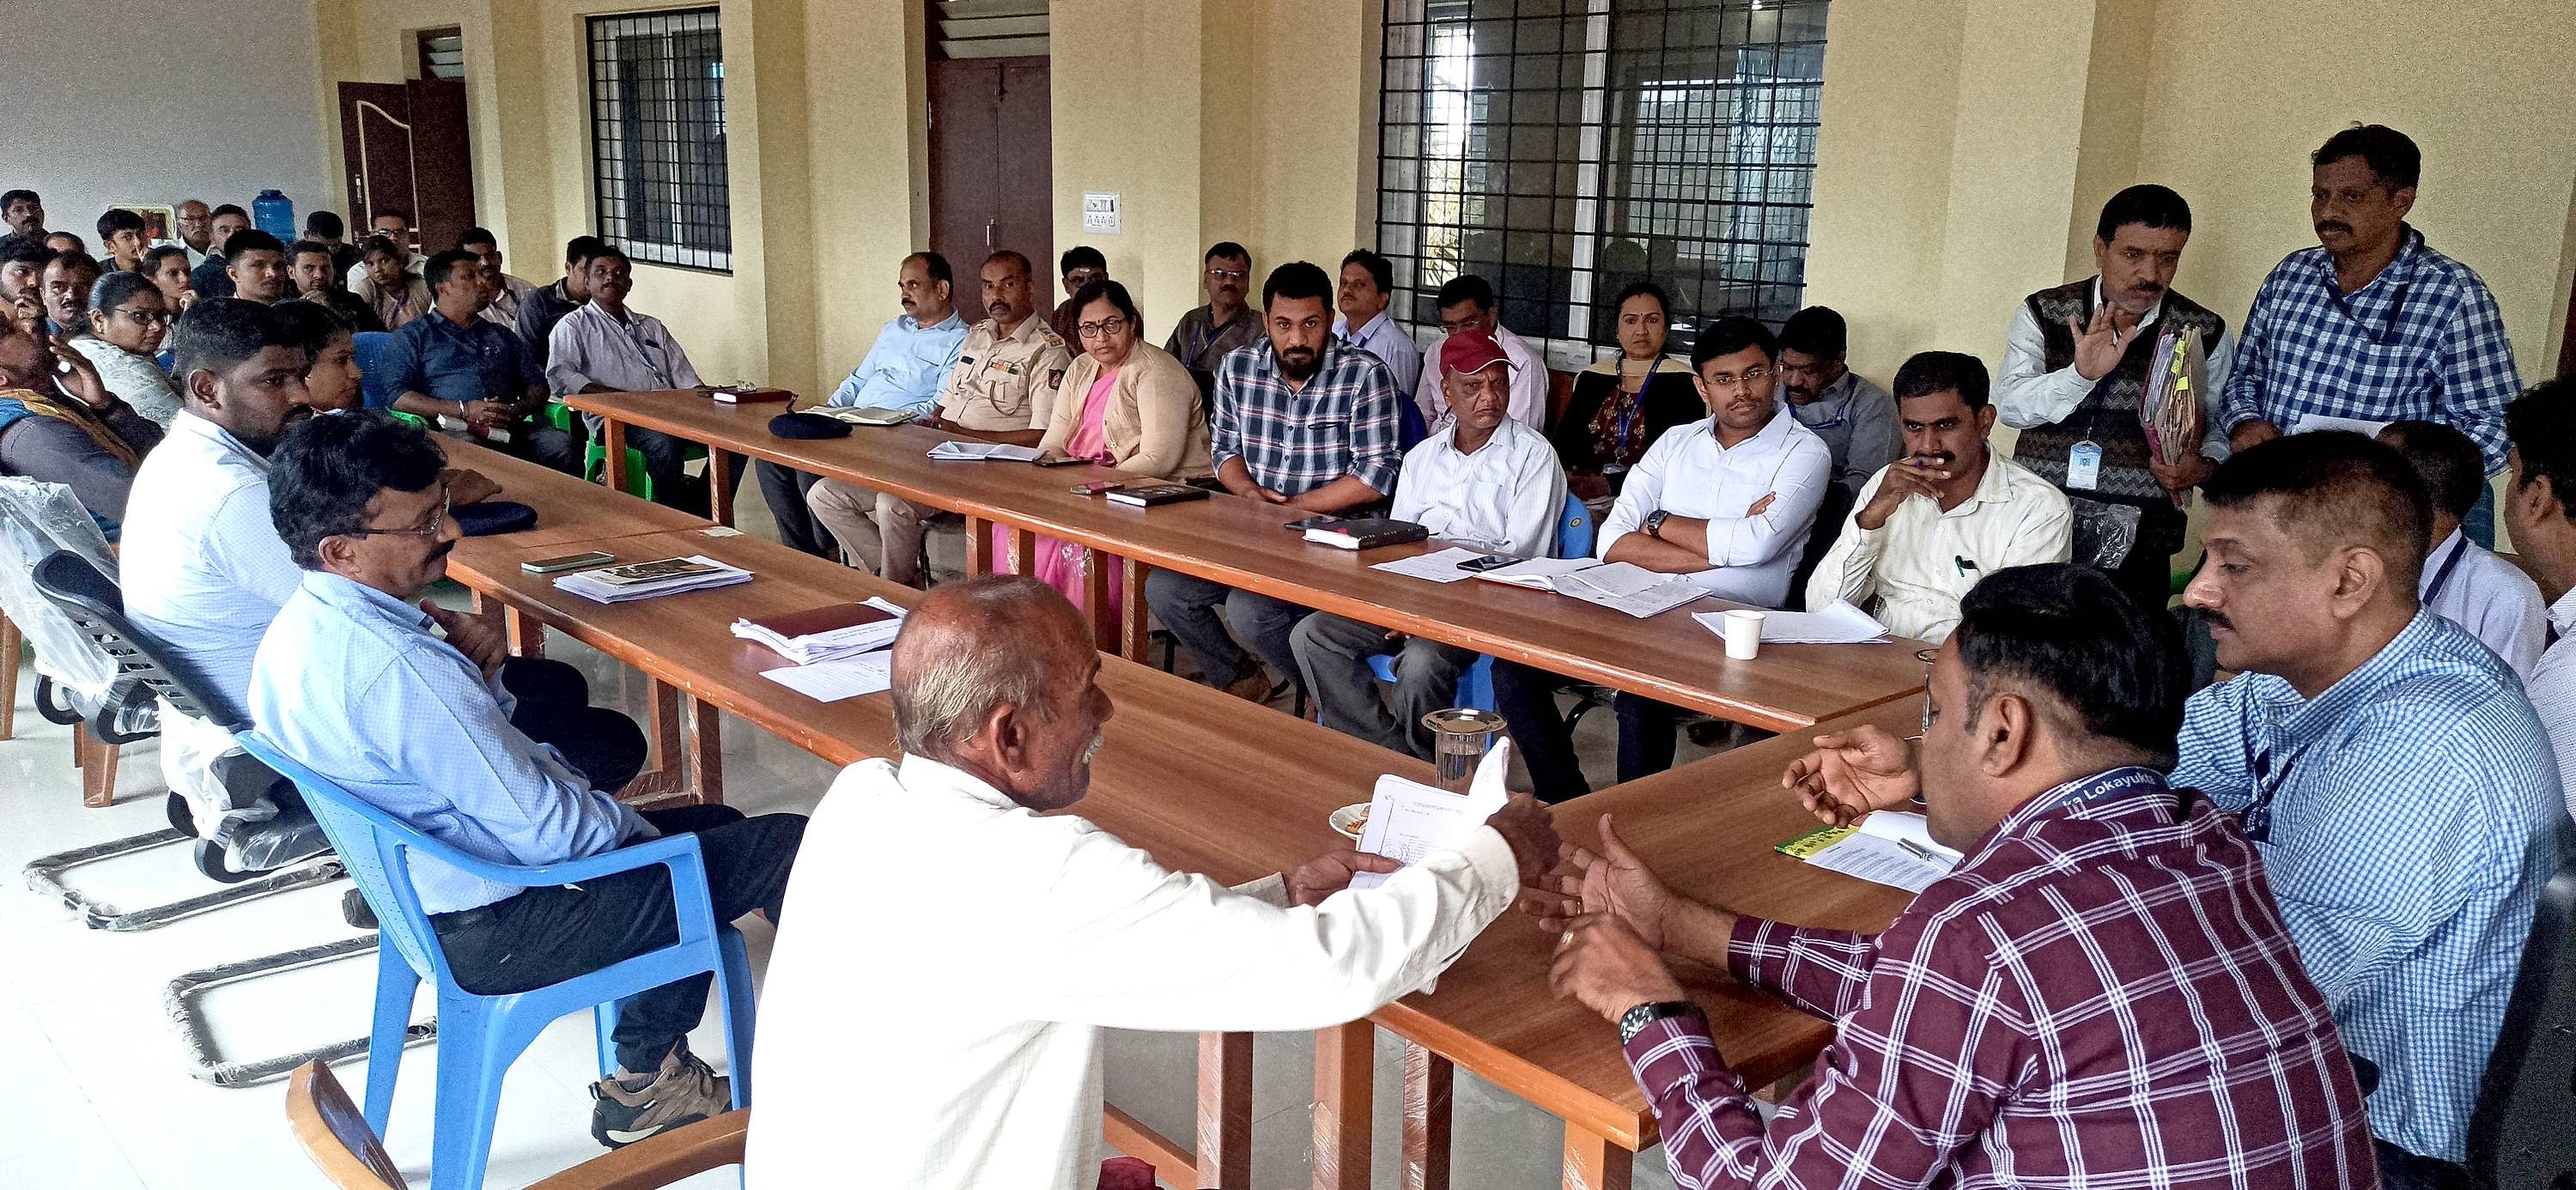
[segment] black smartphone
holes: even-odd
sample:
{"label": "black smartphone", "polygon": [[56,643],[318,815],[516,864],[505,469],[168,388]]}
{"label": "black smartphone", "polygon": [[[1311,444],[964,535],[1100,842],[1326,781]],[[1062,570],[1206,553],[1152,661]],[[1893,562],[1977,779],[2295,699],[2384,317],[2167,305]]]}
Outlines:
{"label": "black smartphone", "polygon": [[1310,529],[1333,525],[1341,522],[1346,518],[1327,514],[1308,517],[1286,523],[1281,527],[1292,532],[1303,532]]}
{"label": "black smartphone", "polygon": [[1047,468],[1087,465],[1092,461],[1082,457],[1065,455],[1050,457],[1043,456],[1033,461],[1034,465]]}
{"label": "black smartphone", "polygon": [[1523,559],[1501,555],[1487,555],[1457,564],[1459,569],[1472,572],[1482,572],[1501,568],[1517,563]]}

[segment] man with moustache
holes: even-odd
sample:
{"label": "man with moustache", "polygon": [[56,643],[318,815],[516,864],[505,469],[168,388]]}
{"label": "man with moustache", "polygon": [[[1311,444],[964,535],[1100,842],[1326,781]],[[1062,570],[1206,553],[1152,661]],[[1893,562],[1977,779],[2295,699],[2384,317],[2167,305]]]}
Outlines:
{"label": "man with moustache", "polygon": [[[559,397],[583,393],[649,392],[702,387],[703,381],[684,350],[660,319],[630,309],[626,301],[633,288],[630,260],[621,250],[601,245],[586,267],[590,300],[556,323],[546,357],[545,375],[550,392]],[[686,451],[695,444],[649,427],[629,426],[625,436],[627,447],[641,455],[657,502],[705,515],[710,510],[710,482],[685,474]],[[604,434],[604,418],[585,412],[583,420],[593,435]],[[744,471],[738,456],[729,456],[734,464],[727,469],[730,481],[737,490]]]}
{"label": "man with moustache", "polygon": [[348,323],[357,333],[380,332],[388,329],[367,303],[339,286],[340,273],[332,245],[313,240],[303,240],[291,245],[286,254],[288,269],[295,291],[288,300],[306,302],[321,306]]}
{"label": "man with moustache", "polygon": [[92,289],[102,272],[98,262],[85,254],[77,252],[56,252],[44,266],[40,287],[45,319],[40,329],[46,334],[66,339],[87,332],[90,325],[89,300]]}
{"label": "man with moustache", "polygon": [[46,234],[44,209],[39,194],[29,189],[13,189],[0,193],[0,224],[7,226],[8,232],[0,237],[0,253],[22,242],[43,243]]}
{"label": "man with moustache", "polygon": [[[1283,523],[1310,515],[1346,513],[1384,501],[1395,488],[1400,465],[1398,396],[1391,374],[1377,357],[1330,335],[1332,281],[1319,266],[1301,261],[1280,266],[1266,279],[1262,296],[1266,339],[1226,356],[1217,381],[1211,447],[1219,481],[1233,494],[1276,506]],[[1158,568],[1146,580],[1145,595],[1154,613],[1199,662],[1208,685],[1260,702],[1275,693],[1262,663],[1284,677],[1298,672],[1291,633],[1310,610],[1281,599]],[[1228,630],[1229,624],[1254,650],[1249,655]]]}
{"label": "man with moustache", "polygon": [[[932,413],[944,382],[956,367],[969,329],[953,305],[953,267],[940,253],[923,251],[904,257],[898,273],[898,298],[903,312],[885,324],[867,355],[827,400],[830,406],[904,410],[919,415]],[[821,478],[761,459],[755,469],[782,544],[819,557],[838,558],[841,545],[809,509],[806,496]]]}
{"label": "man with moustache", "polygon": [[430,258],[426,280],[434,295],[433,309],[391,333],[380,364],[392,379],[386,387],[397,394],[393,408],[421,417],[455,416],[477,433],[506,430],[509,440],[488,439],[492,448],[571,474],[581,474],[581,449],[575,437],[539,420],[548,398],[543,374],[515,332],[479,317],[486,298],[479,256],[454,249]]}
{"label": "man with moustache", "polygon": [[286,264],[284,246],[273,235],[255,228],[238,231],[227,242],[224,271],[232,286],[232,296],[266,305],[273,304],[292,295],[293,291]]}
{"label": "man with moustache", "polygon": [[[2382,125],[2357,125],[2334,134],[2312,157],[2311,217],[2320,245],[2289,254],[2264,280],[2249,311],[2236,366],[2223,391],[2221,419],[2238,450],[2298,429],[2311,418],[2343,419],[2346,428],[2374,430],[2393,420],[2418,419],[2450,424],[2479,444],[2489,477],[2505,468],[2503,411],[2521,387],[2496,300],[2475,272],[2438,252],[2405,220],[2416,199],[2422,156],[2411,138]],[[2464,527],[2472,541],[2493,546],[2492,496],[2484,495]]]}
{"label": "man with moustache", "polygon": [[[270,458],[270,517],[302,576],[268,628],[251,666],[249,718],[279,750],[405,825],[491,863],[545,867],[673,833],[695,834],[716,920],[727,923],[757,908],[776,922],[805,818],[787,813],[746,819],[740,811],[712,804],[640,813],[614,798],[645,756],[641,730],[619,713],[573,704],[562,732],[584,747],[571,751],[520,725],[526,710],[502,676],[512,662],[497,621],[449,611],[420,597],[442,575],[460,532],[449,512],[454,492],[435,436],[372,410],[309,419],[288,433]],[[673,874],[658,864],[565,886],[525,888],[492,883],[432,861],[415,861],[409,876],[456,982],[477,995],[505,995],[561,983],[675,942]],[[592,1136],[613,1148],[729,1109],[731,1088],[688,1050],[686,1035],[702,1018],[712,976],[701,973],[623,1000],[612,1036],[619,1071],[591,1086]]]}
{"label": "man with moustache", "polygon": [[1364,248],[1349,252],[1342,260],[1333,335],[1338,339],[1376,355],[1387,366],[1401,393],[1413,393],[1418,385],[1423,358],[1408,331],[1394,322],[1389,311],[1393,280],[1392,264],[1384,256]]}
{"label": "man with moustache", "polygon": [[[2178,193],[2159,185],[2136,185],[2116,193],[2101,210],[2093,243],[2097,276],[2032,294],[2014,311],[1995,400],[2003,423],[2021,430],[2013,459],[2076,498],[2138,509],[2137,539],[2113,573],[2126,592],[2149,608],[2170,602],[2172,555],[2184,545],[2188,494],[2228,452],[2214,396],[2230,372],[2235,351],[2223,318],[2170,289],[2191,229],[2190,209]],[[2198,340],[2206,359],[2200,448],[2170,466],[2152,450],[2138,415],[2159,339],[2167,327]]]}
{"label": "man with moustache", "polygon": [[1885,390],[1847,367],[1847,326],[1843,317],[1830,307],[1814,306],[1799,310],[1785,322],[1780,337],[1780,388],[1794,418],[1824,441],[1832,454],[1834,479],[1854,498],[1882,468],[1904,455],[1895,402]]}
{"label": "man with moustache", "polygon": [[1226,241],[1212,245],[1204,255],[1202,285],[1209,302],[1182,315],[1164,346],[1198,381],[1202,394],[1212,394],[1221,361],[1233,351],[1258,341],[1264,332],[1264,319],[1246,304],[1252,259],[1248,250],[1238,243]]}
{"label": "man with moustache", "polygon": [[212,213],[208,205],[201,200],[191,199],[179,203],[174,212],[175,230],[179,238],[179,243],[185,250],[190,270],[203,263],[208,256],[217,253],[212,234]]}
{"label": "man with moustache", "polygon": [[1985,575],[2011,567],[2069,560],[2072,518],[2066,496],[2030,470],[1994,454],[1988,440],[1997,413],[1989,403],[1986,367],[1972,355],[1927,351],[1911,358],[1896,372],[1894,387],[1907,457],[1886,466],[1863,486],[1858,505],[1807,584],[1806,607],[1821,608],[1837,598],[1871,612],[1896,635],[1939,643],[1958,625],[1960,601]]}
{"label": "man with moustache", "polygon": [[78,350],[31,327],[0,319],[0,472],[68,485],[88,512],[111,523],[125,518],[136,464],[163,438],[163,430],[108,389],[94,364]]}

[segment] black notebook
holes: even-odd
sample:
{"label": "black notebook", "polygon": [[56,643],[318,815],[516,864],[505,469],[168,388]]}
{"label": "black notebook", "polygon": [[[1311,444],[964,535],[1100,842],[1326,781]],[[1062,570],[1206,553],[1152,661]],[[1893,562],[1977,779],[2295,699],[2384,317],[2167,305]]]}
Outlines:
{"label": "black notebook", "polygon": [[1425,540],[1428,535],[1427,527],[1417,523],[1387,518],[1349,518],[1336,524],[1308,529],[1303,536],[1308,541],[1344,549],[1359,550]]}
{"label": "black notebook", "polygon": [[1155,484],[1124,487],[1106,492],[1106,500],[1134,506],[1150,507],[1209,498],[1206,490],[1184,484]]}

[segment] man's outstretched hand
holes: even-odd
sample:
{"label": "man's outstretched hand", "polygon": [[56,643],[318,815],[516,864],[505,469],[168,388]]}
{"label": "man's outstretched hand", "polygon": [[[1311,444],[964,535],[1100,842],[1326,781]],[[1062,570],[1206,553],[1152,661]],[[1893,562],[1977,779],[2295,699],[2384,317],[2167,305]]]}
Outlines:
{"label": "man's outstretched hand", "polygon": [[1603,814],[1599,822],[1603,851],[1597,854],[1569,841],[1561,846],[1562,863],[1571,873],[1543,878],[1521,901],[1523,911],[1537,917],[1541,929],[1562,933],[1577,916],[1601,914],[1627,927],[1652,949],[1666,949],[1665,924],[1676,897],[1619,839],[1610,814]]}
{"label": "man's outstretched hand", "polygon": [[1792,762],[1783,775],[1782,786],[1797,793],[1805,807],[1828,825],[1847,826],[1873,810],[1903,807],[1915,799],[1920,790],[1909,745],[1880,727],[1864,726],[1849,731],[1818,736],[1813,741],[1817,750]]}

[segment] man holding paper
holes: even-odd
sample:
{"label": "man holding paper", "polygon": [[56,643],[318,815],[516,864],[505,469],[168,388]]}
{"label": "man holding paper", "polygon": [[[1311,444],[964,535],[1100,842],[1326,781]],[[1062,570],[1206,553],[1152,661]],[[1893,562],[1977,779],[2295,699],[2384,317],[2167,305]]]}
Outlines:
{"label": "man holding paper", "polygon": [[1960,600],[1986,573],[2022,565],[2069,560],[2072,522],[2067,497],[2030,470],[1993,453],[1988,440],[1997,412],[1989,403],[1986,367],[1972,355],[1925,351],[1906,361],[1894,378],[1895,401],[1907,455],[1882,469],[1862,487],[1857,508],[1807,584],[1806,606],[1819,611],[1838,599],[1870,611],[1894,634],[1939,643],[1958,622]]}
{"label": "man holding paper", "polygon": [[[2171,557],[2185,543],[2187,496],[2228,453],[2215,396],[2230,374],[2234,349],[2224,318],[2171,289],[2191,228],[2190,209],[2179,194],[2161,185],[2127,187],[2105,202],[2093,241],[2097,276],[2031,294],[2013,312],[1996,399],[2002,423],[2022,431],[2012,451],[2016,462],[2091,506],[2137,509],[2136,539],[2113,572],[2132,597],[2153,608],[2169,602]],[[2180,393],[2155,364],[2196,347],[2205,362],[2193,393]],[[2147,428],[2159,399],[2185,403],[2159,424],[2190,427],[2179,442],[2151,438]]]}
{"label": "man holding paper", "polygon": [[[1601,819],[1602,853],[1568,847],[1579,877],[1564,880],[1550,926],[1565,930],[1551,976],[1554,989],[1617,1022],[1626,1058],[1655,1111],[1673,1176],[1682,1187],[1986,1185],[2026,1180],[2104,1185],[2372,1187],[2377,1183],[2361,1093],[2324,997],[2305,975],[2252,844],[2210,799],[2166,785],[2189,677],[2171,621],[2125,597],[2105,575],[2065,563],[1998,571],[1970,591],[1932,673],[1933,718],[1916,771],[1899,761],[1865,773],[1866,792],[1830,751],[1799,760],[1784,779],[1813,797],[1884,805],[1921,794],[1933,838],[1967,855],[1876,936],[1765,921],[1674,896]],[[1658,950],[1717,966],[1837,1025],[1836,1039],[1810,1080],[1766,1123]]]}
{"label": "man holding paper", "polygon": [[[1437,362],[1453,423],[1405,453],[1391,513],[1393,519],[1420,523],[1432,536],[1491,553],[1526,558],[1549,555],[1563,511],[1567,480],[1548,438],[1508,415],[1513,372],[1506,353],[1492,337],[1471,329],[1445,338]],[[1477,652],[1422,637],[1405,637],[1347,617],[1320,613],[1306,617],[1290,635],[1296,661],[1328,727],[1426,760],[1432,758],[1433,740],[1422,716],[1453,704],[1458,679],[1475,661]],[[1399,648],[1393,715],[1379,696],[1368,658]]]}
{"label": "man holding paper", "polygon": [[[745,1174],[753,1188],[846,1183],[856,1153],[873,1185],[1088,1190],[1099,1176],[1103,1029],[1116,1027],[1184,1031],[1306,1030],[1355,1019],[1427,983],[1557,858],[1558,842],[1544,810],[1526,796],[1513,798],[1452,848],[1434,849],[1411,865],[1343,849],[1238,890],[1171,870],[1075,815],[1114,707],[1097,682],[1102,663],[1079,610],[1032,577],[992,575],[938,587],[909,615],[892,651],[892,697],[901,761],[869,761],[847,768],[815,813],[811,854],[790,882],[801,916],[775,947],[759,1019],[760,1106],[750,1135]],[[1345,888],[1361,872],[1386,875],[1375,888]]]}

